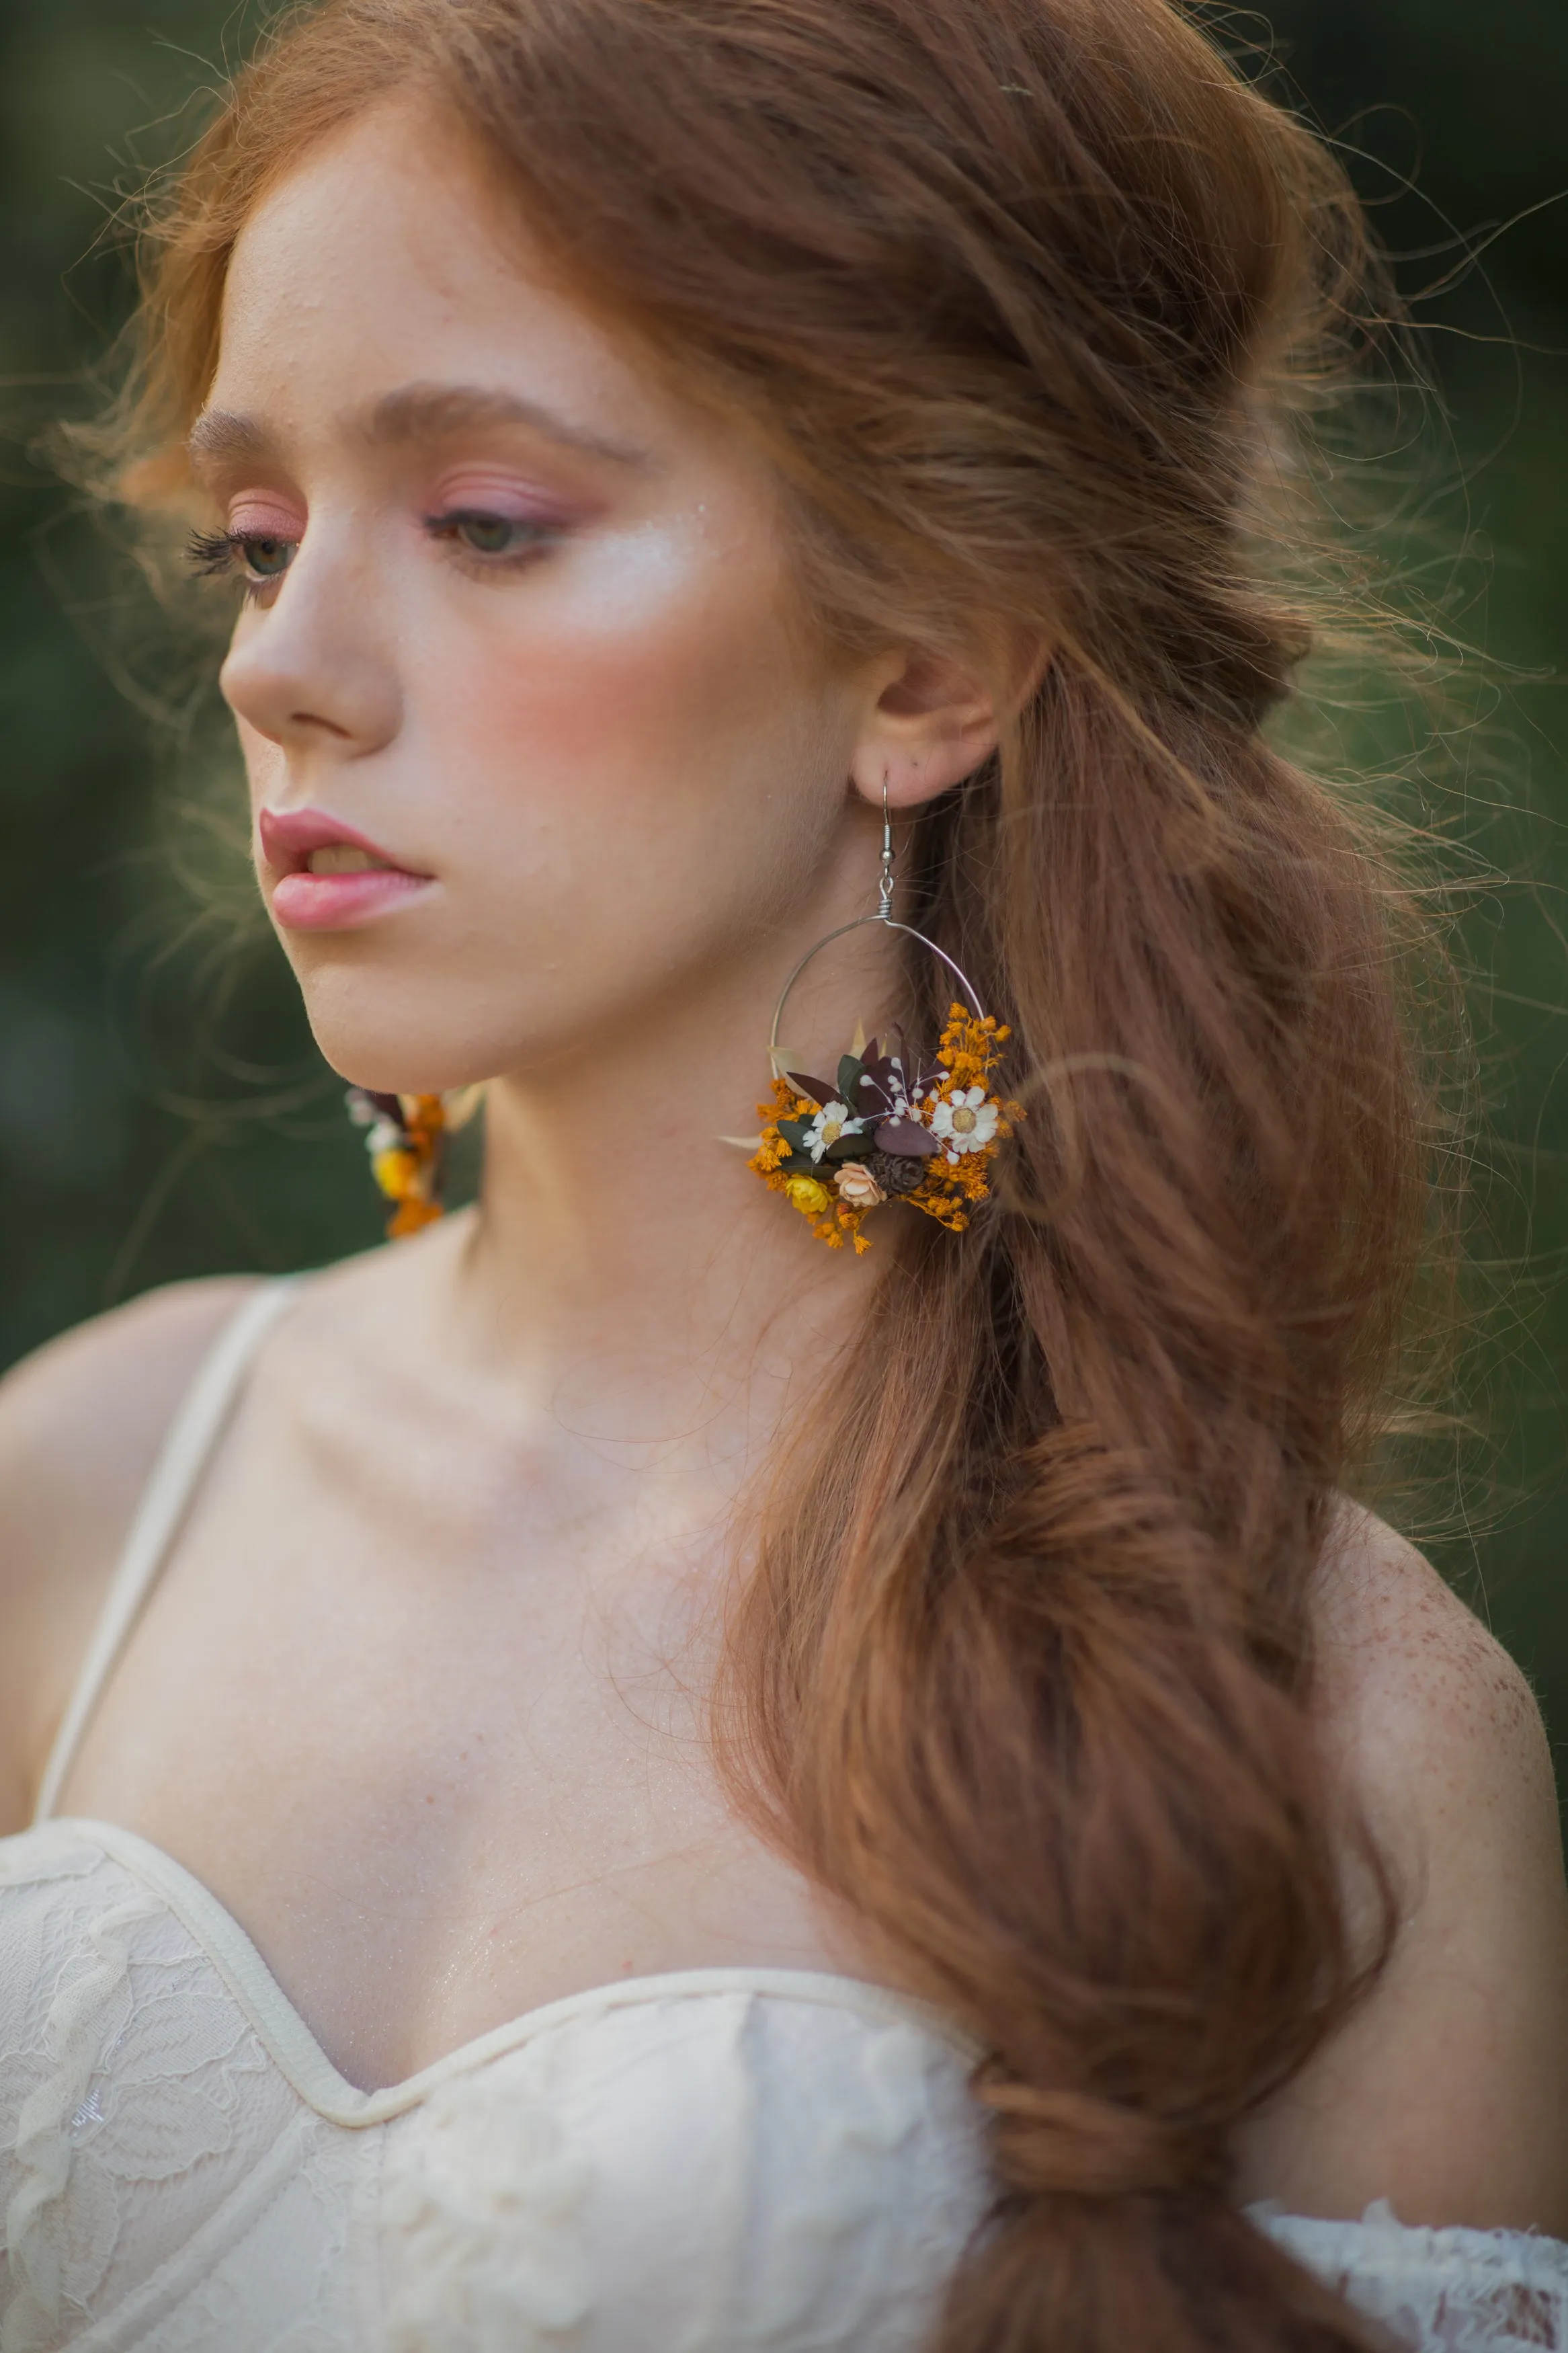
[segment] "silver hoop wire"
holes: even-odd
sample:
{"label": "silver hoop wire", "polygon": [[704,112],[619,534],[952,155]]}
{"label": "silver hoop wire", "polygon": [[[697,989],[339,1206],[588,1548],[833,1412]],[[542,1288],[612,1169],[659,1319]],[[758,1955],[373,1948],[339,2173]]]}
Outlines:
{"label": "silver hoop wire", "polygon": [[787,976],[775,1007],[770,1036],[770,1057],[777,1057],[781,1019],[790,994],[802,973],[823,949],[858,928],[878,923],[912,938],[947,967],[964,993],[976,1018],[983,1023],[987,1018],[977,990],[951,955],[913,927],[896,920],[891,913],[894,890],[894,856],[885,776],[882,786],[883,840],[879,891],[880,903],[877,913],[853,920],[829,933],[806,952]]}

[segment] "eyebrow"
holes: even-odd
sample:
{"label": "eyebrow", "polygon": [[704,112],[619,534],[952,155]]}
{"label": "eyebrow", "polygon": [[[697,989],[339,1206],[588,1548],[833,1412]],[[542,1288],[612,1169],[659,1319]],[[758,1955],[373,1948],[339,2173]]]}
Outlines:
{"label": "eyebrow", "polygon": [[[653,462],[649,452],[574,426],[543,405],[508,392],[475,386],[415,384],[387,393],[353,426],[354,436],[372,447],[385,448],[429,443],[465,430],[517,425],[574,451],[629,468],[645,468]],[[192,460],[212,463],[265,460],[279,454],[275,436],[255,417],[211,408],[195,418],[186,440]]]}
{"label": "eyebrow", "polygon": [[220,462],[266,459],[274,454],[275,447],[272,438],[255,418],[227,411],[206,409],[195,418],[186,437],[186,452],[193,461]]}

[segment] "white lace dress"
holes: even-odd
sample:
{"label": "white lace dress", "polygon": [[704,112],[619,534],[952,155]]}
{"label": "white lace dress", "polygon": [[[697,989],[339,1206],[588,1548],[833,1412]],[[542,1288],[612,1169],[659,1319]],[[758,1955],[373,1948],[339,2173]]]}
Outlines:
{"label": "white lace dress", "polygon": [[[722,1968],[623,1983],[552,2004],[478,2040],[404,2084],[366,2094],[339,2076],[230,1914],[160,1849],[109,1823],[47,1819],[67,1767],[279,1295],[267,1292],[247,1306],[197,1383],[153,1481],[66,1720],[35,1827],[0,1843],[0,2353],[918,2353],[986,2192],[984,2128],[967,2085],[977,2053],[950,2021],[871,1986],[805,1972]],[[1568,2353],[1568,2246],[1520,2233],[1405,2229],[1377,2207],[1359,2222],[1323,2222],[1258,2210],[1254,2221],[1422,2353]]]}

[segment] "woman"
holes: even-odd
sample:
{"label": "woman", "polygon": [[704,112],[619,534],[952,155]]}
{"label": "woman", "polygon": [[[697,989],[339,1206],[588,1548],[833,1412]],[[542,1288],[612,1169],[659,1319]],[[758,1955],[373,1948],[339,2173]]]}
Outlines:
{"label": "woman", "polygon": [[[333,0],[289,17],[241,77],[150,232],[143,368],[119,427],[121,494],[196,522],[192,556],[241,598],[223,677],[250,773],[259,882],[328,1060],[369,1098],[377,1169],[414,1237],[283,1289],[218,1281],[156,1294],[43,1351],[5,1393],[7,1830],[0,1893],[5,2347],[784,2348],[1349,2348],[1395,2335],[1426,2347],[1568,2344],[1568,1917],[1545,1742],[1521,1680],[1406,1544],[1336,1496],[1374,1435],[1424,1230],[1425,1086],[1401,1022],[1398,887],[1367,825],[1261,734],[1310,634],[1259,553],[1268,522],[1309,502],[1290,420],[1324,374],[1357,258],[1354,209],[1331,162],[1158,0]],[[430,1196],[446,1108],[488,1085],[482,1200],[439,1223]]]}

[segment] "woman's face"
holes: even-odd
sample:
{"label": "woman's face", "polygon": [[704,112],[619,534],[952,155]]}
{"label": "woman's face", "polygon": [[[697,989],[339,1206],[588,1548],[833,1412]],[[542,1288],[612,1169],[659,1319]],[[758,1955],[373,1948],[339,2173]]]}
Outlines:
{"label": "woman's face", "polygon": [[731,1001],[740,974],[779,967],[779,929],[810,922],[864,865],[867,812],[847,782],[879,681],[813,645],[792,604],[776,493],[763,464],[539,271],[443,118],[402,100],[377,107],[311,156],[257,208],[237,243],[226,288],[219,368],[191,448],[227,541],[210,546],[212,567],[232,569],[247,597],[222,676],[248,764],[260,881],[330,1061],[362,1084],[421,1092],[544,1066],[563,1051],[700,997]]}

